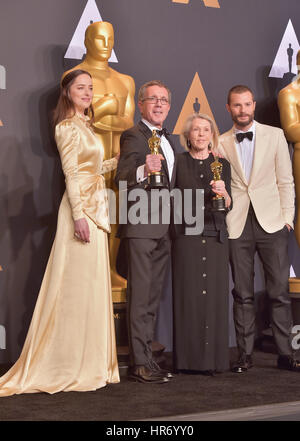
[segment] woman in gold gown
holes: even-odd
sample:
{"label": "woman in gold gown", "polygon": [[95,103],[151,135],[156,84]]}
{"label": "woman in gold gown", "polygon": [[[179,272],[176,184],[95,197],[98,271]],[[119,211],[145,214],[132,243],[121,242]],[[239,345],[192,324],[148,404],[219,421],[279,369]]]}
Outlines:
{"label": "woman in gold gown", "polygon": [[44,392],[53,393],[64,391],[89,391],[98,389],[109,383],[119,383],[119,374],[117,361],[111,292],[110,272],[107,235],[110,230],[108,211],[108,203],[103,174],[117,167],[118,157],[103,162],[103,147],[91,129],[90,120],[87,114],[93,114],[92,105],[92,79],[88,72],[76,70],[67,75],[62,82],[61,93],[55,113],[55,136],[65,176],[66,190],[59,209],[57,231],[26,340],[20,357],[8,372],[0,378],[0,397],[14,394]]}

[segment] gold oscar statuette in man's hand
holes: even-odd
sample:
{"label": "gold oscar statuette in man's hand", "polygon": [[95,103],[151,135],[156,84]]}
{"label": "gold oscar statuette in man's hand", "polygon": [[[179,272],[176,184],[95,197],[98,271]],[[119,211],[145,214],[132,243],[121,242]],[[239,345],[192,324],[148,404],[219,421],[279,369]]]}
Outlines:
{"label": "gold oscar statuette in man's hand", "polygon": [[[218,194],[216,194],[212,199],[212,211],[224,211],[226,210],[225,201],[224,197]],[[217,155],[214,162],[210,165],[212,173],[213,173],[213,180],[216,181],[221,180],[222,167],[223,167],[221,163],[219,161]]]}
{"label": "gold oscar statuette in man's hand", "polygon": [[[148,174],[148,184],[146,188],[149,189],[163,188],[167,187],[164,174],[160,171],[156,172],[152,172]],[[148,144],[152,155],[156,155],[160,154],[160,138],[161,137],[157,136],[156,130],[152,130],[152,135],[148,140]]]}

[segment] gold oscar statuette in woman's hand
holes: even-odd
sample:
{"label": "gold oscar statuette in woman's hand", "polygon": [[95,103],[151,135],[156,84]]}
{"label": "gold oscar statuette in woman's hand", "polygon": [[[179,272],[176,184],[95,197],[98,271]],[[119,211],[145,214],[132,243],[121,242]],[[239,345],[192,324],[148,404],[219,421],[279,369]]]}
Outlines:
{"label": "gold oscar statuette in woman's hand", "polygon": [[[226,210],[225,201],[224,197],[218,194],[216,194],[212,199],[212,211],[224,211]],[[213,173],[213,181],[217,181],[221,180],[221,175],[223,166],[222,165],[219,161],[217,155],[214,162],[210,165],[212,173]]]}

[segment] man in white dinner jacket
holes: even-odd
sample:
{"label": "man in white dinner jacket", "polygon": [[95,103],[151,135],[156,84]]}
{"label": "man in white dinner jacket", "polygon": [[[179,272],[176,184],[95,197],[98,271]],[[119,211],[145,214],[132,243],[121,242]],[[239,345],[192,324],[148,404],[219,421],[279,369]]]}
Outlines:
{"label": "man in white dinner jacket", "polygon": [[244,372],[253,366],[252,356],[255,337],[254,280],[254,255],[257,250],[263,265],[267,292],[270,302],[270,314],[273,333],[278,352],[277,367],[300,372],[300,363],[294,359],[291,343],[292,319],[288,288],[289,269],[288,248],[288,234],[293,227],[294,213],[294,183],[288,146],[282,129],[260,124],[254,120],[255,102],[253,92],[246,86],[233,86],[228,95],[227,108],[234,123],[233,128],[220,137],[220,151],[231,164],[231,184],[233,207],[226,218],[229,235],[230,257],[234,286],[233,292],[234,302],[234,318],[239,356],[238,361],[232,366],[232,371],[238,373]]}

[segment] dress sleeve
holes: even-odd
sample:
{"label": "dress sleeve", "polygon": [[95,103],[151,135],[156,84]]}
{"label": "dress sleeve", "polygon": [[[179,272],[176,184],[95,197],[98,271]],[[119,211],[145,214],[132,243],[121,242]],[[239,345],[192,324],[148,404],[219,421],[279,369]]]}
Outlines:
{"label": "dress sleeve", "polygon": [[103,161],[101,172],[101,174],[103,174],[107,173],[116,169],[118,164],[118,160],[116,158],[113,158]]}
{"label": "dress sleeve", "polygon": [[55,137],[62,164],[62,168],[64,173],[67,193],[71,206],[73,219],[77,220],[84,217],[82,209],[82,203],[80,195],[80,191],[78,175],[78,152],[80,140],[80,136],[78,131],[71,121],[63,121],[56,126],[55,131]]}

